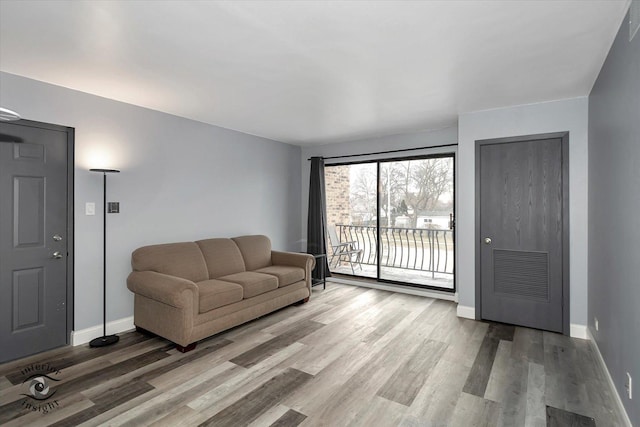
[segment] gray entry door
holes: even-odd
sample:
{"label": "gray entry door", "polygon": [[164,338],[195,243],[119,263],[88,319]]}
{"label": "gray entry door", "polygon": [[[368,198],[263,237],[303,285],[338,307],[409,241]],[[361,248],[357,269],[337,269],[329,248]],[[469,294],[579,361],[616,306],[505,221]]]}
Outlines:
{"label": "gray entry door", "polygon": [[0,123],[0,268],[0,362],[14,359],[64,345],[68,341],[67,304],[68,203],[67,198],[67,132],[36,127],[23,122]]}
{"label": "gray entry door", "polygon": [[480,259],[481,295],[481,318],[490,320],[559,332],[563,332],[563,196],[563,138],[554,138],[479,145]]}

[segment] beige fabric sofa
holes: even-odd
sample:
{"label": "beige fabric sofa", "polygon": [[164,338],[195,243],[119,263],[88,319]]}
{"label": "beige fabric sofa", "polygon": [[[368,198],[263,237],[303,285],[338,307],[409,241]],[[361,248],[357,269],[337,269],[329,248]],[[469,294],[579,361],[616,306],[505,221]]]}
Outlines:
{"label": "beige fabric sofa", "polygon": [[134,322],[137,328],[149,331],[174,342],[180,351],[187,351],[195,347],[197,341],[294,303],[308,301],[311,291],[311,272],[315,265],[315,260],[311,255],[296,253],[272,251],[269,237],[257,235],[232,238],[216,238],[191,242],[165,244],[141,247],[132,253],[132,271],[127,280],[127,286],[135,294],[134,307]]}

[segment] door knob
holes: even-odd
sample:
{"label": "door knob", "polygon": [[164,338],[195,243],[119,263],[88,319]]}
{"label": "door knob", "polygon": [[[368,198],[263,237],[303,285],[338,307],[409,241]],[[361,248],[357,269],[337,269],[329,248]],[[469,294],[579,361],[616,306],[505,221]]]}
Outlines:
{"label": "door knob", "polygon": [[58,234],[56,234],[52,237],[54,241],[62,241],[63,237]]}
{"label": "door knob", "polygon": [[55,259],[60,259],[64,256],[63,255],[60,251],[56,251],[52,254],[52,258]]}
{"label": "door knob", "polygon": [[484,239],[484,243],[488,245],[492,243],[492,239],[489,237],[485,237]]}

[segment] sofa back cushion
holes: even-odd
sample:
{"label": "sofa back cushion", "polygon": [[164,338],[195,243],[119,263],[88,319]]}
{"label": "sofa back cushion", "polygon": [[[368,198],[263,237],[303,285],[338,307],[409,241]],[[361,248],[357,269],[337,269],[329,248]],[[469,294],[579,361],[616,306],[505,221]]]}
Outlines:
{"label": "sofa back cushion", "polygon": [[251,271],[266,267],[271,265],[271,243],[269,238],[263,235],[240,236],[232,239],[237,245],[243,257],[246,270]]}
{"label": "sofa back cushion", "polygon": [[175,243],[146,246],[136,249],[132,254],[132,267],[134,271],[152,271],[182,278],[196,282],[209,279],[206,262],[197,244],[193,242],[185,242],[183,243]]}
{"label": "sofa back cushion", "polygon": [[220,277],[245,271],[245,264],[239,248],[233,240],[225,238],[214,238],[212,239],[201,240],[196,242],[203,254],[208,270],[208,279],[215,279]]}

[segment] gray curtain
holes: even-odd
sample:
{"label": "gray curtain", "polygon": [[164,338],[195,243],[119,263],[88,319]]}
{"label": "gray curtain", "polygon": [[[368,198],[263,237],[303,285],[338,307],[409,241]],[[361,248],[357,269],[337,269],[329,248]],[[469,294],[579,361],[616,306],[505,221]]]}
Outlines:
{"label": "gray curtain", "polygon": [[324,172],[324,161],[322,157],[311,157],[311,164],[307,233],[307,253],[315,255],[325,255],[323,258],[317,259],[316,267],[313,272],[313,279],[322,279],[330,276],[327,259],[326,240],[326,232],[327,228],[326,215],[326,202]]}

